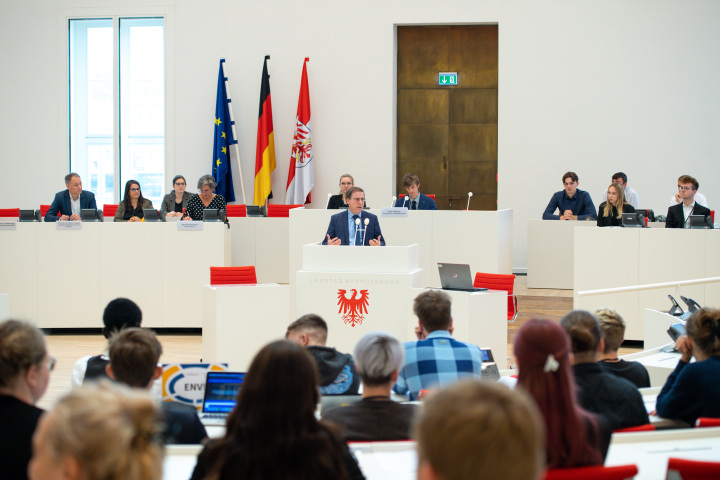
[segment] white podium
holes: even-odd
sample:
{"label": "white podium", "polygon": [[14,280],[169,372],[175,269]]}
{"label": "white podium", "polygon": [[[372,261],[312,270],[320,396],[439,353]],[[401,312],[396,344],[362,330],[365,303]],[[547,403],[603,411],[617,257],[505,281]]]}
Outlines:
{"label": "white podium", "polygon": [[271,341],[283,338],[289,321],[289,289],[288,285],[266,284],[257,285],[238,285],[204,286],[202,290],[202,362],[219,363],[228,363],[231,370],[246,371],[258,350]]}
{"label": "white podium", "polygon": [[303,268],[296,273],[295,297],[296,309],[295,319],[310,312],[321,316],[328,324],[328,345],[346,353],[351,353],[358,339],[368,332],[380,330],[390,333],[401,341],[409,341],[414,328],[407,314],[407,290],[411,287],[421,287],[422,271],[418,265],[419,245],[397,247],[367,247],[329,246],[317,244],[303,246]]}

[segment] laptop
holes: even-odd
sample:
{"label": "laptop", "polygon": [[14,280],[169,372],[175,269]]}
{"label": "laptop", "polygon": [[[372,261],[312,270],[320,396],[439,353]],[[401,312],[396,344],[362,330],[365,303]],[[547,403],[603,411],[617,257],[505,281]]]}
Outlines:
{"label": "laptop", "polygon": [[201,413],[200,418],[204,425],[224,425],[228,415],[234,408],[237,402],[237,396],[243,382],[245,376],[245,372],[208,371],[207,374]]}
{"label": "laptop", "polygon": [[460,264],[438,263],[438,269],[442,287],[443,290],[466,291],[470,292],[487,291],[487,288],[474,288],[469,264]]}

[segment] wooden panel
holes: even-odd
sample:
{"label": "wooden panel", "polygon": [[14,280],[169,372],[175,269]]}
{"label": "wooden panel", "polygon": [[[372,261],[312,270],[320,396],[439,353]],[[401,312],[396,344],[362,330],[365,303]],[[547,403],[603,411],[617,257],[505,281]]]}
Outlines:
{"label": "wooden panel", "polygon": [[398,53],[397,60],[397,67],[398,89],[409,88],[437,88],[437,72],[448,70],[449,40],[449,26],[423,26],[421,27],[398,27],[397,32]]}
{"label": "wooden panel", "polygon": [[450,125],[450,143],[449,147],[450,151],[451,163],[468,161],[491,162],[497,165],[497,125]]}
{"label": "wooden panel", "polygon": [[498,89],[475,89],[459,88],[449,90],[450,96],[450,124],[498,124]]}
{"label": "wooden panel", "polygon": [[398,124],[436,124],[447,125],[449,118],[449,103],[450,91],[446,90],[430,89],[407,89],[398,92],[397,117]]}
{"label": "wooden panel", "polygon": [[467,193],[472,191],[471,205],[472,209],[485,210],[497,210],[497,185],[495,173],[497,168],[495,163],[491,162],[461,162],[453,161],[449,167],[449,180],[451,200],[454,209],[458,200],[453,200],[452,197],[462,198],[461,204],[467,204]]}
{"label": "wooden panel", "polygon": [[498,88],[498,27],[494,25],[469,25],[467,26],[455,26],[450,29],[449,52],[449,71],[458,71],[458,85],[462,88]]}
{"label": "wooden panel", "polygon": [[448,133],[449,129],[447,125],[416,125],[399,125],[397,131],[398,161],[411,157],[428,156],[447,156],[449,151],[448,144]]}
{"label": "wooden panel", "polygon": [[398,162],[397,167],[397,178],[395,195],[405,194],[406,190],[402,185],[402,178],[407,172],[415,173],[420,179],[420,191],[425,194],[447,195],[447,161],[440,157],[412,157]]}

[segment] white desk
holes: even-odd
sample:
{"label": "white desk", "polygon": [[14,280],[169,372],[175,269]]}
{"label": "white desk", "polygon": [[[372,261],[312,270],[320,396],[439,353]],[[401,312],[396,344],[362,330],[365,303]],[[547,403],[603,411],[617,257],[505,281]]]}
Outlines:
{"label": "white desk", "polygon": [[640,352],[624,355],[621,358],[627,361],[636,361],[644,365],[648,372],[650,379],[650,383],[651,387],[660,387],[664,386],[669,374],[675,369],[680,358],[680,353],[664,352],[660,351],[660,347],[651,349]]}
{"label": "white desk", "polygon": [[256,267],[257,278],[259,283],[277,283],[286,284],[290,282],[289,259],[289,218],[249,217],[229,217],[229,221],[231,228],[231,266],[238,266],[252,265]]}
{"label": "white desk", "polygon": [[349,442],[350,449],[354,454],[367,480],[415,480],[417,475],[417,467],[418,463],[416,447],[416,441],[396,441],[394,442]]}

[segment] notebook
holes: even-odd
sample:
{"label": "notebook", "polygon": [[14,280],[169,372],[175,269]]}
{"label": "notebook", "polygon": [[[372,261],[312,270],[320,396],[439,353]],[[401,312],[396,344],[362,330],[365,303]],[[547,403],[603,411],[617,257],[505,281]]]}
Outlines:
{"label": "notebook", "polygon": [[487,291],[487,288],[474,288],[470,268],[468,264],[460,264],[438,263],[438,268],[442,289],[446,290],[465,291],[473,292],[474,291]]}
{"label": "notebook", "polygon": [[201,413],[200,417],[203,424],[208,425],[224,425],[228,415],[234,408],[237,402],[237,396],[243,382],[245,376],[245,372],[236,372],[208,371],[207,374]]}

